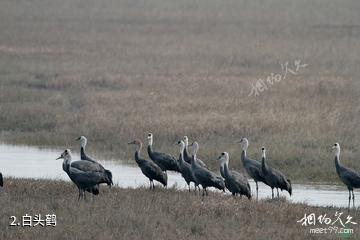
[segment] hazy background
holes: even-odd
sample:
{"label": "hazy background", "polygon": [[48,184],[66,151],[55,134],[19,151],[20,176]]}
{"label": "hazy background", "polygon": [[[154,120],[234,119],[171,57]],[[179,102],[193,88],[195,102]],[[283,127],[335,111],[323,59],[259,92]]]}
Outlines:
{"label": "hazy background", "polygon": [[[338,141],[342,147],[342,159],[344,164],[360,169],[359,125],[360,109],[359,103],[360,89],[360,26],[359,3],[355,0],[344,1],[326,0],[301,1],[291,0],[228,0],[224,1],[212,0],[138,0],[64,0],[60,1],[38,0],[1,0],[0,5],[0,140],[10,143],[79,148],[75,138],[83,134],[89,138],[88,151],[93,157],[121,159],[132,162],[133,150],[125,144],[136,137],[144,140],[148,131],[153,132],[155,149],[178,155],[178,148],[172,144],[185,134],[200,143],[200,157],[217,170],[215,157],[224,150],[230,152],[232,167],[242,169],[239,159],[241,148],[233,142],[244,136],[250,140],[249,157],[259,158],[261,145],[267,146],[269,164],[278,167],[292,179],[312,181],[337,181],[333,157],[327,147]],[[289,74],[283,81],[276,83],[257,97],[249,96],[252,83],[273,73],[281,73],[281,63],[289,62],[290,69],[297,58],[309,65],[296,75]]]}

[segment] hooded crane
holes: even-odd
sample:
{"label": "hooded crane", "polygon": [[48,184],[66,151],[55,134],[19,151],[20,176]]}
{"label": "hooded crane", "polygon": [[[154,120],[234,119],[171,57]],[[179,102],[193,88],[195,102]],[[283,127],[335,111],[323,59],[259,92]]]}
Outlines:
{"label": "hooded crane", "polygon": [[229,159],[229,155],[227,152],[223,152],[218,158],[219,161],[220,159],[220,172],[225,181],[226,188],[231,192],[233,196],[236,196],[236,194],[240,194],[240,196],[244,195],[249,199],[251,199],[251,189],[247,179],[244,175],[238,172],[234,171],[230,171],[228,167]]}
{"label": "hooded crane", "polygon": [[140,158],[140,153],[143,145],[141,141],[139,140],[135,140],[127,144],[131,144],[136,145],[135,158],[135,160],[144,175],[149,179],[150,183],[150,189],[155,189],[155,186],[153,180],[155,180],[163,184],[164,187],[168,186],[167,185],[167,173],[162,171],[162,170],[158,165],[151,161],[144,159]]}
{"label": "hooded crane", "polygon": [[102,171],[103,172],[108,175],[108,177],[110,180],[109,186],[110,188],[112,184],[113,185],[112,177],[112,173],[111,171],[106,169],[99,163],[91,158],[86,154],[85,149],[87,142],[87,138],[84,136],[82,136],[76,139],[76,140],[80,141],[81,149],[80,154],[81,160],[83,160],[91,162],[92,170]]}
{"label": "hooded crane", "polygon": [[246,152],[248,148],[249,144],[247,138],[243,138],[238,142],[242,144],[243,144],[243,150],[241,154],[241,160],[246,170],[246,171],[251,178],[253,178],[256,184],[256,194],[258,200],[258,183],[259,181],[264,183],[267,184],[262,174],[261,163],[255,160],[249,159],[247,156]]}
{"label": "hooded crane", "polygon": [[336,171],[339,177],[343,183],[347,186],[349,193],[349,199],[348,208],[350,208],[351,194],[352,191],[353,206],[354,208],[355,204],[355,201],[353,189],[356,188],[360,188],[360,174],[352,169],[344,166],[340,163],[340,147],[339,143],[335,143],[332,147],[332,148],[335,152],[335,163]]}
{"label": "hooded crane", "polygon": [[176,159],[172,156],[168,154],[164,153],[157,152],[153,151],[152,144],[153,146],[153,135],[154,134],[150,133],[148,135],[148,146],[147,151],[148,149],[148,154],[151,160],[157,164],[162,170],[163,171],[174,171],[179,172],[178,164]]}
{"label": "hooded crane", "polygon": [[196,187],[198,187],[198,186],[195,181],[191,169],[191,165],[188,163],[184,161],[184,156],[183,154],[186,146],[184,142],[180,140],[177,144],[180,145],[180,149],[179,162],[179,169],[182,176],[186,182],[188,186],[189,191],[190,193],[190,183],[193,182],[195,186],[195,190],[196,192]]}
{"label": "hooded crane", "polygon": [[3,187],[3,177],[1,172],[0,175],[0,186]]}
{"label": "hooded crane", "polygon": [[199,165],[197,161],[196,155],[198,151],[199,146],[197,142],[195,141],[189,146],[193,146],[193,153],[191,163],[191,168],[196,184],[200,184],[202,186],[203,190],[202,196],[204,200],[205,193],[207,195],[208,195],[207,191],[207,187],[214,187],[220,190],[225,191],[225,184],[223,179],[219,176],[205,168]]}
{"label": "hooded crane", "polygon": [[283,174],[279,171],[273,168],[272,168],[266,164],[266,152],[265,147],[262,147],[262,165],[261,163],[262,168],[262,172],[266,182],[271,187],[272,191],[272,200],[274,197],[274,188],[276,188],[278,197],[279,197],[279,192],[278,190],[280,187],[281,191],[285,190],[289,192],[290,196],[292,195],[292,188],[291,181]]}
{"label": "hooded crane", "polygon": [[[63,169],[68,175],[78,188],[79,190],[79,200],[81,197],[85,198],[85,191],[89,191],[89,189],[92,189],[99,184],[104,183],[110,184],[110,180],[107,175],[103,172],[94,170],[86,170],[92,168],[87,166],[82,163],[87,161],[79,161],[71,162],[72,160],[70,149],[66,149],[57,159],[64,159],[63,164]],[[81,162],[81,164],[78,163]]]}
{"label": "hooded crane", "polygon": [[[183,140],[185,144],[184,155],[184,159],[187,163],[191,164],[191,161],[192,157],[188,152],[189,141],[187,136],[185,136],[184,135]],[[207,165],[201,160],[198,158],[197,157],[197,161],[199,164],[201,166],[208,169]]]}

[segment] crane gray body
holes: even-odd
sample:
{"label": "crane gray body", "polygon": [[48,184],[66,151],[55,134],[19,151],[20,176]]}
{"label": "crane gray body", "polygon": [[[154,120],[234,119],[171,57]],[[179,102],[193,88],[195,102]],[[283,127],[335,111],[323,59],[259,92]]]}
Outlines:
{"label": "crane gray body", "polygon": [[258,183],[259,181],[264,183],[267,184],[265,179],[263,175],[262,174],[261,163],[255,160],[254,160],[247,158],[246,154],[247,153],[243,150],[241,154],[241,160],[246,171],[249,176],[254,179],[256,185],[257,199],[258,197]]}
{"label": "crane gray body", "polygon": [[197,161],[196,154],[198,150],[198,146],[197,142],[193,142],[194,147],[193,152],[191,163],[191,170],[193,174],[196,184],[200,184],[202,186],[203,190],[203,197],[204,197],[206,193],[207,196],[207,188],[210,187],[214,187],[220,190],[225,191],[225,185],[224,181],[222,177],[217,175],[209,170],[199,165]]}
{"label": "crane gray body", "polygon": [[334,148],[336,152],[335,157],[335,165],[336,171],[341,181],[347,186],[349,193],[349,197],[348,208],[350,208],[351,194],[352,191],[353,204],[353,208],[355,206],[354,188],[360,188],[360,173],[350,168],[343,166],[340,162],[340,147],[339,143],[335,143],[333,147]]}
{"label": "crane gray body", "polygon": [[244,195],[249,199],[251,199],[251,189],[247,179],[244,175],[236,171],[232,170],[225,170],[225,167],[221,166],[220,168],[220,172],[224,180],[226,188],[231,192],[233,196],[239,194],[240,196]]}
{"label": "crane gray body", "polygon": [[153,151],[152,144],[153,146],[153,135],[154,134],[150,133],[148,135],[148,146],[147,148],[148,154],[151,160],[157,164],[162,170],[163,171],[172,171],[179,172],[178,161],[172,156],[168,154],[159,152]]}
{"label": "crane gray body", "polygon": [[[62,158],[64,159],[63,164],[63,169],[78,188],[79,190],[79,198],[84,197],[85,199],[85,191],[90,191],[97,195],[98,189],[96,194],[96,187],[98,184],[105,183],[109,184],[110,180],[107,174],[103,172],[99,171],[93,170],[89,166],[90,162],[80,160],[80,161],[71,162],[71,155],[70,150],[66,149],[61,155],[58,159]],[[89,167],[83,167],[87,165]]]}
{"label": "crane gray body", "polygon": [[[178,161],[179,170],[182,176],[186,182],[188,186],[189,192],[190,190],[190,183],[193,182],[195,186],[195,191],[197,186],[198,187],[195,180],[191,169],[191,165],[184,160],[184,154],[185,148],[185,144],[183,141],[179,141],[178,144],[179,146],[180,144],[180,152],[179,156]],[[184,151],[182,151],[182,147],[184,150]]]}
{"label": "crane gray body", "polygon": [[242,138],[239,143],[242,143],[243,145],[243,149],[241,155],[241,160],[246,171],[249,176],[254,179],[256,186],[256,194],[258,200],[258,182],[262,182],[266,184],[267,184],[265,179],[262,174],[261,163],[258,161],[248,158],[246,153],[249,143],[247,139],[246,138]]}
{"label": "crane gray body", "polygon": [[163,171],[172,171],[179,172],[179,168],[176,159],[172,156],[168,154],[164,153],[157,152],[153,151],[152,146],[149,145],[147,149],[148,150],[148,154],[151,160],[159,166],[162,170]]}
{"label": "crane gray body", "polygon": [[82,136],[77,139],[78,140],[80,140],[81,146],[80,152],[80,156],[81,160],[87,161],[91,164],[86,164],[83,166],[79,166],[77,167],[86,168],[87,171],[100,171],[105,173],[111,181],[107,184],[110,188],[112,184],[113,185],[112,177],[112,173],[111,171],[104,168],[101,164],[94,160],[86,154],[85,149],[87,142],[87,138],[83,136]]}
{"label": "crane gray body", "polygon": [[135,141],[128,143],[137,145],[137,148],[135,152],[135,160],[137,164],[141,170],[144,175],[149,179],[150,183],[150,189],[154,189],[155,187],[153,180],[155,180],[163,184],[164,187],[168,186],[167,185],[167,180],[168,178],[166,172],[163,172],[161,168],[155,163],[149,160],[144,159],[140,157],[140,153],[142,148],[142,144],[140,140],[135,140]]}
{"label": "crane gray body", "polygon": [[277,170],[267,165],[266,160],[265,154],[265,150],[263,147],[262,165],[261,163],[262,175],[263,175],[268,186],[270,186],[272,190],[272,198],[274,198],[274,194],[273,189],[276,188],[277,190],[278,196],[279,198],[279,194],[278,189],[282,190],[281,191],[285,190],[289,192],[290,196],[292,195],[292,185],[290,179],[287,178],[284,174]]}

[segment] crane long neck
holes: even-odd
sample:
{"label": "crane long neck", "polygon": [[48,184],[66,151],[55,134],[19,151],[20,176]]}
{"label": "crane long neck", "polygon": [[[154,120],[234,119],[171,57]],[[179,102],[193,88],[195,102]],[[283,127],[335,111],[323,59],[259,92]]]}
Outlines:
{"label": "crane long neck", "polygon": [[196,153],[193,153],[191,160],[191,165],[192,167],[196,167],[197,166]]}
{"label": "crane long neck", "polygon": [[148,153],[151,159],[153,155],[152,140],[153,139],[149,140],[149,141],[147,149]]}
{"label": "crane long neck", "polygon": [[180,147],[180,157],[179,158],[180,162],[184,162],[184,157],[185,145],[183,142]]}
{"label": "crane long neck", "polygon": [[85,150],[85,146],[81,146],[81,150],[80,155],[81,153],[81,159],[84,159],[86,155]]}
{"label": "crane long neck", "polygon": [[241,155],[241,159],[243,163],[245,162],[247,157],[246,150],[243,149]]}
{"label": "crane long neck", "polygon": [[263,153],[261,165],[262,167],[262,171],[266,173],[268,171],[268,167],[266,163],[266,158],[265,153]]}
{"label": "crane long neck", "polygon": [[152,147],[153,143],[153,137],[151,137],[153,136],[149,137],[148,141],[148,145]]}
{"label": "crane long neck", "polygon": [[247,151],[249,144],[247,139],[244,139],[243,145],[243,149],[241,155],[241,160],[244,162],[246,160],[247,156]]}
{"label": "crane long neck", "polygon": [[340,151],[337,151],[335,157],[335,164],[337,173],[339,174],[340,170],[340,169],[342,166],[340,162]]}
{"label": "crane long neck", "polygon": [[183,151],[182,153],[181,151],[179,158],[180,163],[184,163],[185,162],[184,157]]}
{"label": "crane long neck", "polygon": [[67,156],[69,157],[65,157],[63,161],[63,165],[62,166],[64,171],[68,173],[69,173],[69,170],[71,162],[71,156]]}
{"label": "crane long neck", "polygon": [[185,143],[185,149],[184,147],[183,154],[184,158],[187,158],[188,160],[189,156],[188,149],[187,150],[187,146]]}
{"label": "crane long neck", "polygon": [[135,160],[138,162],[140,159],[140,153],[142,148],[142,144],[140,143],[136,145],[138,146],[137,147],[135,153]]}
{"label": "crane long neck", "polygon": [[221,176],[224,178],[225,178],[224,167],[224,165],[221,161],[220,166],[220,170],[219,168]]}
{"label": "crane long neck", "polygon": [[223,165],[224,173],[227,178],[229,175],[229,170],[228,165],[229,159],[228,158],[224,161]]}

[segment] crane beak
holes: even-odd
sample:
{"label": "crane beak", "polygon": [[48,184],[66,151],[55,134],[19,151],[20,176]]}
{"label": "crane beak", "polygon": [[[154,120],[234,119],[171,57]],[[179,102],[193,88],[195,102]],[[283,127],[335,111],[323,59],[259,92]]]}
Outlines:
{"label": "crane beak", "polygon": [[64,158],[63,157],[63,155],[60,155],[59,157],[54,160],[57,160]]}
{"label": "crane beak", "polygon": [[78,141],[82,138],[80,137],[79,137],[74,140]]}
{"label": "crane beak", "polygon": [[128,142],[129,146],[131,144],[135,144],[135,141],[131,141],[133,142]]}

